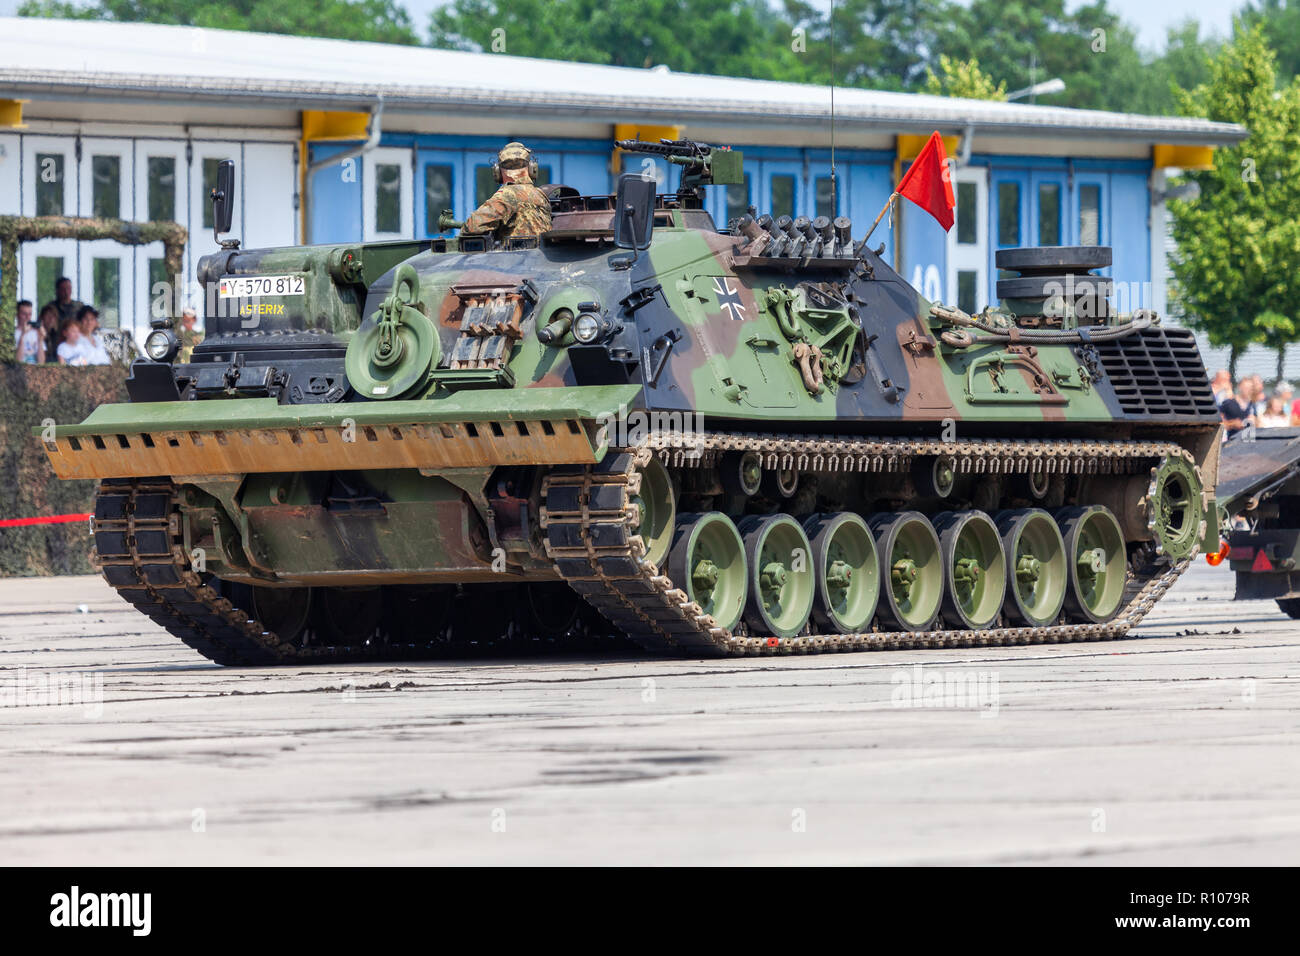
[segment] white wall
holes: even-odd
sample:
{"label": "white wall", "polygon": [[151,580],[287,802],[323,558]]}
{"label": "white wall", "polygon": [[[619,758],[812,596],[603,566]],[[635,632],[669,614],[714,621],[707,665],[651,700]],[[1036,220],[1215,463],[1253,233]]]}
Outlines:
{"label": "white wall", "polygon": [[[87,216],[92,213],[94,155],[112,155],[120,158],[120,216],[125,219],[148,220],[149,157],[170,157],[175,161],[173,216],[190,234],[184,264],[184,282],[192,286],[198,257],[218,249],[210,228],[203,225],[208,199],[203,178],[203,159],[234,159],[238,165],[232,234],[247,248],[297,244],[298,237],[296,145],[288,141],[269,142],[229,138],[187,138],[180,128],[173,137],[158,127],[133,129],[128,123],[104,136],[81,135],[81,159],[77,160],[77,131],[56,129],[48,120],[29,132],[0,133],[0,214],[34,215],[36,210],[37,153],[63,156],[62,215]],[[119,286],[122,299],[121,324],[141,337],[147,333],[151,298],[149,259],[162,257],[160,244],[147,248],[99,243],[95,245],[50,242],[35,244],[19,258],[19,298],[35,298],[35,261],[38,255],[60,254],[65,260],[65,272],[77,282],[76,296],[93,303],[93,258],[120,257]]]}

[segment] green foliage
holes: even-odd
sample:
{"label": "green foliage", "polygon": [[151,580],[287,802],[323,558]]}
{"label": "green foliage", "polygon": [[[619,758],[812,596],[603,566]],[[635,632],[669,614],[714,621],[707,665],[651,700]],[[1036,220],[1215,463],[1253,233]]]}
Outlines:
{"label": "green foliage", "polygon": [[26,0],[18,9],[19,15],[188,25],[216,29],[240,30],[405,44],[419,43],[406,9],[396,0],[94,0],[88,5],[60,0]]}
{"label": "green foliage", "polygon": [[939,58],[941,77],[932,71],[928,72],[925,93],[970,99],[1004,101],[1006,97],[1006,82],[997,83],[980,68],[978,60],[958,61],[942,53]]}
{"label": "green foliage", "polygon": [[805,79],[805,63],[792,47],[791,29],[780,21],[763,0],[544,0],[454,0],[431,14],[431,45],[439,47],[641,68],[662,65],[676,71],[771,79]]}
{"label": "green foliage", "polygon": [[[80,368],[0,364],[0,519],[88,512],[92,509],[95,481],[56,481],[38,437],[31,432],[48,418],[58,423],[81,422],[99,404],[125,401],[125,371],[120,365]],[[0,529],[0,577],[90,572],[87,558],[91,545],[86,522]]]}
{"label": "green foliage", "polygon": [[1276,89],[1275,58],[1260,27],[1239,30],[1211,63],[1206,81],[1181,97],[1184,114],[1242,124],[1250,130],[1249,138],[1239,145],[1215,149],[1212,170],[1188,173],[1187,178],[1201,187],[1198,200],[1169,202],[1179,252],[1172,264],[1175,295],[1192,327],[1205,330],[1212,344],[1231,348],[1233,360],[1254,342],[1279,350],[1295,339],[1300,320],[1300,221],[1295,213],[1300,207],[1300,86],[1294,82],[1280,91]]}
{"label": "green foliage", "polygon": [[1241,22],[1248,28],[1259,25],[1265,37],[1277,58],[1277,74],[1283,82],[1287,82],[1300,73],[1300,4],[1294,0],[1251,0],[1241,11]]}

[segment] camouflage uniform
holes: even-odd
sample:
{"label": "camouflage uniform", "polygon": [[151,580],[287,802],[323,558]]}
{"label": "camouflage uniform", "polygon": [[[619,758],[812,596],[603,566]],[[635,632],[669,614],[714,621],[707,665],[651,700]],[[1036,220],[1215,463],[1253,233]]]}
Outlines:
{"label": "camouflage uniform", "polygon": [[179,332],[179,338],[181,345],[177,360],[180,364],[189,364],[194,348],[203,341],[204,334],[197,330],[186,329],[182,327]]}
{"label": "camouflage uniform", "polygon": [[498,242],[511,238],[537,236],[551,228],[551,206],[545,194],[532,183],[530,173],[531,155],[522,144],[510,143],[497,154],[502,184],[493,195],[468,217],[461,231],[466,234],[492,233]]}

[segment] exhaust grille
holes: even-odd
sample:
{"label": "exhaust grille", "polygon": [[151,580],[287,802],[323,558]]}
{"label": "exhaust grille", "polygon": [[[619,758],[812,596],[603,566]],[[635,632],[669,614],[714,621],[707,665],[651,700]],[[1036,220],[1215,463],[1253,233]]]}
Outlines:
{"label": "exhaust grille", "polygon": [[1163,327],[1152,327],[1113,342],[1099,343],[1095,346],[1104,372],[1125,414],[1137,417],[1182,418],[1218,420],[1219,415],[1207,374],[1192,332],[1186,329]]}

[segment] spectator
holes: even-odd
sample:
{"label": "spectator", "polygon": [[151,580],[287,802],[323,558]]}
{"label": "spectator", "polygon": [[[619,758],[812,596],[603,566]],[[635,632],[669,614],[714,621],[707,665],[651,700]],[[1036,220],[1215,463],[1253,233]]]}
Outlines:
{"label": "spectator", "polygon": [[74,318],[62,321],[60,328],[61,341],[56,351],[59,364],[73,366],[84,366],[89,364],[82,343],[81,327]]}
{"label": "spectator", "polygon": [[195,328],[197,316],[194,308],[187,307],[183,310],[180,337],[181,347],[177,361],[181,364],[188,364],[191,360],[194,347],[203,341],[203,333]]}
{"label": "spectator", "polygon": [[1288,427],[1291,421],[1288,409],[1288,404],[1278,395],[1276,394],[1268,400],[1264,413],[1259,418],[1260,428]]}
{"label": "spectator", "polygon": [[1262,376],[1256,374],[1249,377],[1252,385],[1252,392],[1253,396],[1252,400],[1251,411],[1257,418],[1263,414],[1267,405],[1267,395]]}
{"label": "spectator", "polygon": [[20,362],[28,364],[39,364],[44,362],[44,343],[38,323],[33,314],[33,305],[28,299],[17,302],[16,313],[16,324],[18,336],[17,355]]}
{"label": "spectator", "polygon": [[1222,406],[1223,402],[1233,396],[1232,379],[1227,369],[1221,369],[1215,373],[1211,382],[1214,398],[1217,406]]}
{"label": "spectator", "polygon": [[87,359],[87,364],[94,365],[106,365],[111,364],[111,360],[102,342],[99,332],[99,313],[93,306],[85,305],[78,311],[77,319],[82,335],[82,343],[81,348]]}
{"label": "spectator", "polygon": [[1256,396],[1253,376],[1241,380],[1236,396],[1226,399],[1220,407],[1222,420],[1229,437],[1234,435],[1249,427],[1257,426],[1257,418],[1252,409]]}
{"label": "spectator", "polygon": [[53,306],[57,311],[60,328],[64,322],[76,319],[78,311],[82,308],[82,303],[72,298],[72,284],[70,279],[65,276],[57,278],[55,286],[55,298],[41,308],[43,312],[45,307]]}
{"label": "spectator", "polygon": [[57,363],[57,348],[60,343],[59,330],[59,321],[57,309],[52,305],[48,304],[41,309],[39,324],[43,339],[43,345],[44,363]]}

